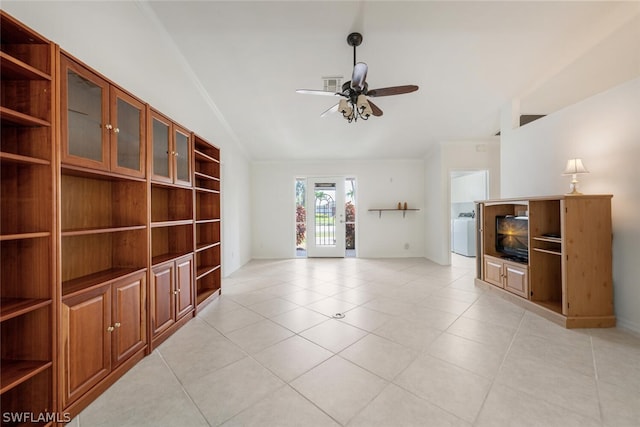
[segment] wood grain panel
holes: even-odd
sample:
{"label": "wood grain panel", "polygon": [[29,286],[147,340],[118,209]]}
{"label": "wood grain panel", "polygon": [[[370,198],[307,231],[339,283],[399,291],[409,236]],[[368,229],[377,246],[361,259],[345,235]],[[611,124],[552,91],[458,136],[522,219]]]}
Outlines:
{"label": "wood grain panel", "polygon": [[145,305],[146,271],[142,274],[116,282],[112,285],[113,291],[113,324],[115,328],[113,333],[112,346],[113,350],[112,355],[113,367],[121,363],[143,347],[146,342],[146,314]]}
{"label": "wood grain panel", "polygon": [[63,375],[61,381],[64,389],[63,404],[65,407],[74,400],[78,398],[105,377],[111,369],[111,332],[107,331],[111,323],[111,286],[107,285],[97,289],[63,301],[61,313],[62,317],[60,336],[61,335],[63,362]]}
{"label": "wood grain panel", "polygon": [[586,196],[567,197],[565,201],[566,211],[565,243],[566,249],[566,279],[571,285],[567,287],[568,315],[573,316],[602,316],[613,315],[612,266],[611,254],[612,250],[611,217],[611,207],[609,198],[597,198]]}

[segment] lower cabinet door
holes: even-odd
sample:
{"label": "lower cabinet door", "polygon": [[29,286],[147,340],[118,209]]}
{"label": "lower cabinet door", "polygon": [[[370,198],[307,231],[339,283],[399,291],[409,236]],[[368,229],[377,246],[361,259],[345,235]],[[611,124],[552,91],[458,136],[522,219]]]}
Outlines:
{"label": "lower cabinet door", "polygon": [[129,357],[134,353],[144,347],[146,340],[146,314],[145,305],[146,272],[141,274],[112,283],[113,303],[113,315],[112,358],[114,367]]}
{"label": "lower cabinet door", "polygon": [[193,278],[194,272],[193,268],[194,264],[192,255],[176,261],[177,281],[177,296],[176,301],[177,305],[176,310],[176,320],[179,319],[193,310],[194,306],[194,293]]}
{"label": "lower cabinet door", "polygon": [[528,268],[510,264],[505,264],[504,268],[505,272],[505,289],[524,298],[528,298],[528,291],[529,287],[528,282],[528,274],[527,269]]}
{"label": "lower cabinet door", "polygon": [[152,335],[154,336],[162,332],[171,326],[175,321],[175,299],[174,292],[175,288],[174,283],[174,262],[169,262],[164,264],[154,267],[152,271],[152,281],[150,293],[151,321],[151,325]]}
{"label": "lower cabinet door", "polygon": [[503,273],[503,262],[499,260],[494,260],[491,258],[485,256],[484,261],[484,277],[485,281],[501,288],[503,288],[502,271]]}
{"label": "lower cabinet door", "polygon": [[64,393],[62,406],[66,406],[82,395],[102,379],[107,376],[111,368],[111,312],[111,285],[106,285],[71,298],[63,299],[61,311],[62,375],[61,381],[63,386]]}

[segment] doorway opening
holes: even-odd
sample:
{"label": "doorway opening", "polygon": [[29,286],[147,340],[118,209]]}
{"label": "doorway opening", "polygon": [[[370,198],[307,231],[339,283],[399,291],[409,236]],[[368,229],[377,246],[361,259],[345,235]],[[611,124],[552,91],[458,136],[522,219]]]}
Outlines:
{"label": "doorway opening", "polygon": [[295,247],[296,257],[304,258],[309,257],[356,257],[356,179],[352,177],[300,177],[295,179]]}
{"label": "doorway opening", "polygon": [[451,235],[450,246],[452,254],[456,254],[468,257],[476,257],[476,231],[475,218],[477,213],[475,203],[476,200],[486,200],[488,197],[488,170],[467,170],[463,171],[450,171]]}

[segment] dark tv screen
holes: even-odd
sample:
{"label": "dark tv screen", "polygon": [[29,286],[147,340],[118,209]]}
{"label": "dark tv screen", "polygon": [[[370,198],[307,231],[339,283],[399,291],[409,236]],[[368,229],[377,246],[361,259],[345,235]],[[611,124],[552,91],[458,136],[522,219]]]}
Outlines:
{"label": "dark tv screen", "polygon": [[496,250],[500,253],[527,261],[528,257],[528,217],[520,216],[496,216]]}

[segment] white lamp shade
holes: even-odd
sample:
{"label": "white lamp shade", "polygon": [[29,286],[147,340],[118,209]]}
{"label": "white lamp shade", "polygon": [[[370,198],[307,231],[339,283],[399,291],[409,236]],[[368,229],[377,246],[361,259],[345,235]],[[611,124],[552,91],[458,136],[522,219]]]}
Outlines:
{"label": "white lamp shade", "polygon": [[577,158],[573,159],[568,159],[565,170],[562,174],[567,175],[589,173],[589,172],[582,163],[582,159]]}

